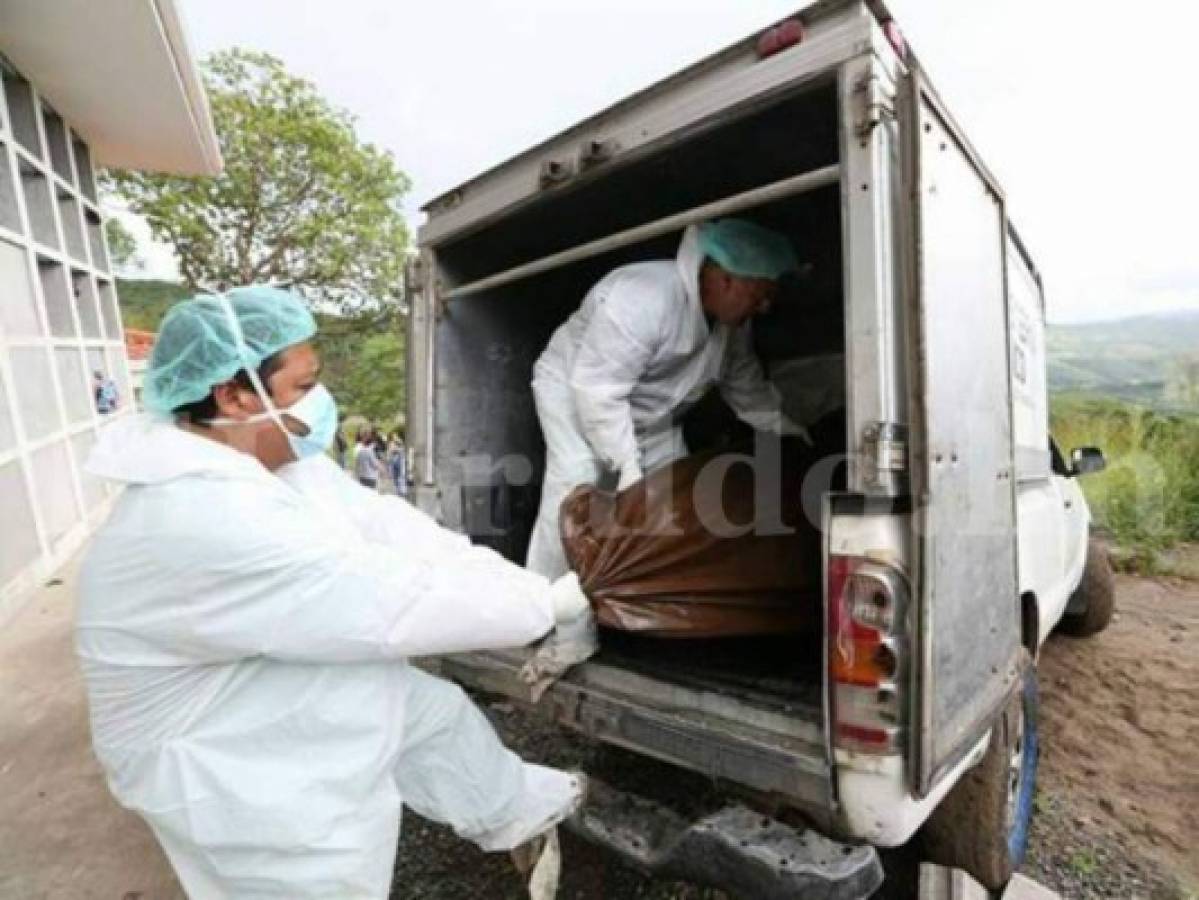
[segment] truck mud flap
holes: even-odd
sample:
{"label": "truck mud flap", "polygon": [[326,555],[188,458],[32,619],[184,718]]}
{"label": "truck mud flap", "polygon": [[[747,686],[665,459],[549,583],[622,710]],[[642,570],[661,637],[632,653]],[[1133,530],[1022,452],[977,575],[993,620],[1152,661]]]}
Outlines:
{"label": "truck mud flap", "polygon": [[843,844],[808,830],[797,829],[739,805],[730,805],[693,823],[658,804],[592,780],[586,805],[565,824],[571,832],[590,843],[617,854],[622,860],[649,875],[680,878],[724,890],[736,897],[769,900],[802,897],[806,900],[856,900],[870,896],[882,885],[884,872],[874,847]]}

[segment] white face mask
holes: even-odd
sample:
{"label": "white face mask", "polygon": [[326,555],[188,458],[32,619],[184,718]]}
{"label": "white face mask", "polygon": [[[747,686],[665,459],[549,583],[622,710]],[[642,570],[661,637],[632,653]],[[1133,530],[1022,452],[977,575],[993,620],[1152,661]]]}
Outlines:
{"label": "white face mask", "polygon": [[[240,420],[225,418],[211,420],[211,424],[224,425],[252,423],[272,419],[287,438],[293,454],[297,460],[322,454],[331,446],[336,434],[338,415],[336,402],[324,385],[319,383],[309,390],[297,401],[282,411],[277,408],[259,377],[255,366],[247,365],[245,370],[256,393],[265,406],[265,411]],[[231,304],[226,295],[217,295],[226,313],[243,359],[250,357],[241,328]],[[283,419],[284,414],[303,425],[307,432],[298,436],[286,426]]]}

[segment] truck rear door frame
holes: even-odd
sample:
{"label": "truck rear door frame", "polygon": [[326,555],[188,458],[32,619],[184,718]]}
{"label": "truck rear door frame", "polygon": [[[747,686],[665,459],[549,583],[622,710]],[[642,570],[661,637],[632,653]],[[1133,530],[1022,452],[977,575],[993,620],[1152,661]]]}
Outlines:
{"label": "truck rear door frame", "polygon": [[[433,202],[429,222],[421,231],[419,264],[410,275],[409,408],[418,504],[437,515],[434,431],[436,366],[434,333],[443,296],[455,287],[439,269],[436,255],[439,244],[481,227],[545,193],[536,187],[540,166],[587,141],[606,139],[615,127],[630,138],[616,166],[743,115],[819,79],[837,78],[842,126],[841,189],[846,260],[847,360],[855,384],[869,382],[870,389],[851,388],[851,423],[897,420],[902,396],[901,336],[896,330],[896,262],[889,230],[893,220],[895,129],[859,142],[856,96],[880,73],[893,83],[897,61],[868,5],[840,0],[819,5],[833,18],[828,29],[793,49],[720,81],[722,67],[734,69],[754,47],[746,41],[640,94]],[[837,807],[827,721],[812,724],[818,734],[798,738],[778,728],[754,728],[719,714],[720,702],[712,696],[689,699],[687,707],[654,704],[652,691],[631,683],[629,674],[595,662],[580,666],[552,688],[540,704],[558,722],[592,737],[790,801],[816,814],[830,814]],[[466,685],[528,702],[527,689],[518,679],[519,650],[444,657],[431,665]],[[872,485],[870,492],[895,495],[898,481]],[[691,99],[674,110],[667,101],[672,89]],[[851,425],[850,458],[854,461],[861,430]],[[865,178],[873,190],[863,201],[853,189]]]}

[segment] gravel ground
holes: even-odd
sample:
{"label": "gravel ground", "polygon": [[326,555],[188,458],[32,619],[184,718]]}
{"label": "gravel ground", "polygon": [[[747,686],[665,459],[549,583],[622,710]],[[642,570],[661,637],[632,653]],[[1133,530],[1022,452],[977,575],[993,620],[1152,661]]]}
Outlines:
{"label": "gravel ground", "polygon": [[[480,704],[508,745],[524,758],[565,768],[583,769],[612,785],[663,801],[696,815],[719,807],[719,800],[708,781],[612,748],[600,747],[550,727],[537,716],[516,711],[507,703],[480,700]],[[435,898],[439,900],[520,900],[529,896],[506,854],[486,854],[446,829],[406,811],[392,898]],[[682,883],[647,878],[567,834],[562,834],[563,878],[558,897],[562,900],[615,900],[632,897],[647,900],[728,900],[723,892]]]}
{"label": "gravel ground", "polygon": [[1101,824],[1073,811],[1069,801],[1039,792],[1035,801],[1036,809],[1030,836],[1030,849],[1023,871],[1069,900],[1096,900],[1144,898],[1148,900],[1191,900],[1196,896],[1187,892],[1175,876]]}
{"label": "gravel ground", "polygon": [[1116,583],[1117,613],[1107,631],[1083,641],[1054,635],[1043,648],[1039,665],[1042,753],[1027,872],[1070,898],[1199,898],[1199,670],[1199,654],[1194,650],[1199,633],[1199,580],[1119,576]]}

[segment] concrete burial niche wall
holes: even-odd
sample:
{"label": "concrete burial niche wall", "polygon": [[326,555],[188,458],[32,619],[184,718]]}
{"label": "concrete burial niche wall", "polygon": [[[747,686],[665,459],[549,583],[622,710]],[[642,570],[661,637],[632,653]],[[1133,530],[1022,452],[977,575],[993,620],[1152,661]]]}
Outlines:
{"label": "concrete burial niche wall", "polygon": [[82,472],[83,461],[104,427],[132,410],[131,398],[123,391],[117,412],[101,415],[95,407],[95,370],[122,387],[129,383],[115,287],[109,267],[90,149],[78,132],[40,95],[36,86],[0,55],[0,321],[0,534],[0,624],[32,586],[42,581],[79,547],[103,514],[112,496],[111,488]]}

